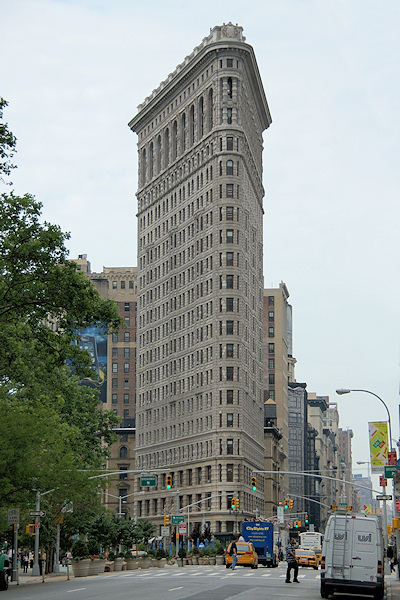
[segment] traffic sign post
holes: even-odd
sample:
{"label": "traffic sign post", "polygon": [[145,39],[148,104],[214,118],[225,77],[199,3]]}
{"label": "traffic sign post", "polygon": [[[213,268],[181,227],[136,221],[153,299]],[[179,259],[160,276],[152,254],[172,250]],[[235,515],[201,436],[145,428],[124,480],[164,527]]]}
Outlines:
{"label": "traffic sign post", "polygon": [[177,524],[182,523],[185,521],[185,517],[182,515],[171,515],[171,524]]}
{"label": "traffic sign post", "polygon": [[29,516],[32,517],[37,517],[41,518],[46,516],[46,511],[40,510],[31,510],[33,511],[29,511]]}
{"label": "traffic sign post", "polygon": [[157,477],[155,476],[147,476],[149,477],[142,476],[140,480],[140,483],[141,487],[156,487],[157,485]]}
{"label": "traffic sign post", "polygon": [[16,524],[18,525],[20,521],[20,509],[18,508],[9,508],[7,512],[8,524]]}

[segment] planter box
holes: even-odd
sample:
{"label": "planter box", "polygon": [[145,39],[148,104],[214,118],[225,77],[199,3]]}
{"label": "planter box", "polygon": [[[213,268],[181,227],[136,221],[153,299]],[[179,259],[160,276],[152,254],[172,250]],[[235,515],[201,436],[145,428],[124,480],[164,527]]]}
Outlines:
{"label": "planter box", "polygon": [[199,561],[198,556],[193,556],[192,559],[192,564],[194,565],[198,565],[199,563]]}
{"label": "planter box", "polygon": [[153,566],[157,567],[158,568],[164,568],[166,564],[166,558],[162,558],[160,559],[155,559],[153,562]]}
{"label": "planter box", "polygon": [[71,564],[72,566],[74,577],[81,577],[88,576],[90,563],[90,559],[85,559],[78,561],[72,560]]}
{"label": "planter box", "polygon": [[133,558],[129,558],[131,559],[127,559],[126,564],[126,568],[127,570],[131,570],[138,569],[139,566],[138,561],[140,559]]}
{"label": "planter box", "polygon": [[216,558],[216,565],[224,565],[225,561],[225,557],[222,555],[217,555]]}
{"label": "planter box", "polygon": [[123,570],[123,566],[124,560],[121,556],[120,558],[116,558],[114,562],[114,571],[121,571]]}
{"label": "planter box", "polygon": [[100,571],[99,572],[100,566],[100,562],[101,562],[99,558],[95,558],[97,559],[90,559],[89,567],[88,570],[88,574],[89,576],[94,575],[98,575]]}
{"label": "planter box", "polygon": [[138,561],[138,568],[145,569],[150,568],[152,559],[147,557],[139,557],[137,563]]}
{"label": "planter box", "polygon": [[216,563],[216,557],[209,557],[209,564],[211,565],[215,565]]}

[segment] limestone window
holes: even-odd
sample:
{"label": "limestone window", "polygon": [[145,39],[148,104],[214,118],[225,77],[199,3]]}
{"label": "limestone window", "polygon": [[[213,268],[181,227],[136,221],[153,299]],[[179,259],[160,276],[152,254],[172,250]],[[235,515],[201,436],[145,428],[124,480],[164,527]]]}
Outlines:
{"label": "limestone window", "polygon": [[233,390],[227,390],[226,394],[226,398],[227,404],[233,404]]}
{"label": "limestone window", "polygon": [[198,104],[198,131],[199,138],[200,140],[203,136],[204,132],[204,101],[203,97],[201,97]]}
{"label": "limestone window", "polygon": [[208,101],[208,126],[209,132],[213,127],[213,113],[214,109],[213,98],[213,89],[211,88],[209,92]]}
{"label": "limestone window", "polygon": [[232,175],[234,174],[233,167],[233,162],[232,160],[228,160],[226,163],[226,174],[228,175]]}
{"label": "limestone window", "polygon": [[191,147],[194,143],[195,133],[195,113],[194,106],[193,104],[190,108],[189,115],[189,144]]}

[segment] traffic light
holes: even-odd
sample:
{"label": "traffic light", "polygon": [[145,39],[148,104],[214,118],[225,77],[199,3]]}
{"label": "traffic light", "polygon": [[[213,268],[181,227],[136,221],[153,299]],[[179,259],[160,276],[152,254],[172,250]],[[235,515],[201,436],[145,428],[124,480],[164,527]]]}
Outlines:
{"label": "traffic light", "polygon": [[26,534],[31,535],[35,535],[35,526],[34,524],[30,524],[26,526]]}
{"label": "traffic light", "polygon": [[231,501],[231,508],[234,509],[235,509],[236,505],[236,498],[233,497]]}
{"label": "traffic light", "polygon": [[307,513],[305,516],[305,523],[307,526],[309,522],[309,518]]}
{"label": "traffic light", "polygon": [[254,476],[252,478],[252,487],[253,491],[256,491],[257,489],[257,478],[258,477]]}
{"label": "traffic light", "polygon": [[172,475],[170,474],[169,473],[166,477],[166,487],[167,489],[171,489],[172,487]]}
{"label": "traffic light", "polygon": [[294,522],[294,526],[296,529],[300,527],[301,526],[301,522],[297,520],[297,521]]}
{"label": "traffic light", "polygon": [[288,509],[289,507],[289,500],[290,502],[289,498],[285,498],[284,505],[284,509]]}
{"label": "traffic light", "polygon": [[291,499],[289,499],[289,509],[292,509],[293,507],[293,500]]}
{"label": "traffic light", "polygon": [[164,515],[164,526],[170,525],[169,524],[169,515]]}
{"label": "traffic light", "polygon": [[236,498],[234,499],[235,503],[234,501],[235,509],[237,509],[238,511],[239,507],[239,498]]}

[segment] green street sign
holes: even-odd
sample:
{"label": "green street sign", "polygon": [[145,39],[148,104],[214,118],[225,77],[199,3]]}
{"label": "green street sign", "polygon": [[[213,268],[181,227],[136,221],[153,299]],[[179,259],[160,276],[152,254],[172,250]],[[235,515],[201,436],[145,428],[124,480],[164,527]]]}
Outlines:
{"label": "green street sign", "polygon": [[146,477],[142,476],[140,480],[140,483],[141,487],[153,487],[157,486],[157,477],[155,476],[150,476]]}
{"label": "green street sign", "polygon": [[393,478],[393,476],[396,472],[396,465],[392,465],[390,466],[385,466],[384,469],[384,474],[385,478]]}
{"label": "green street sign", "polygon": [[182,515],[171,515],[171,524],[177,524],[182,523],[185,521],[185,517]]}

